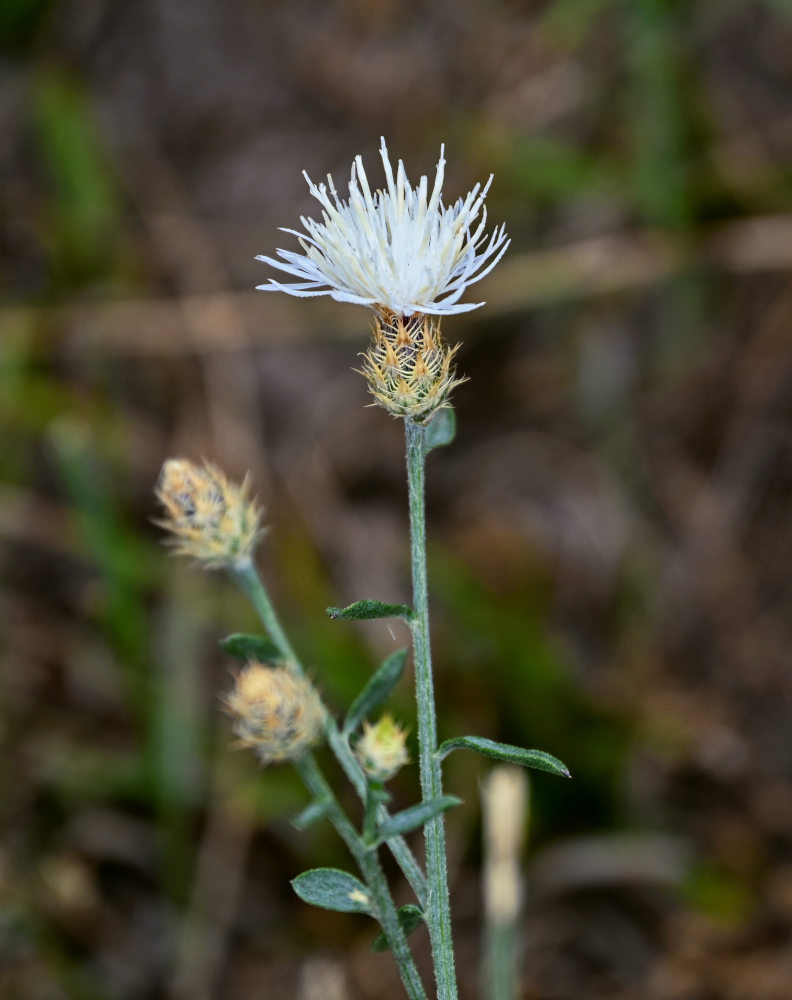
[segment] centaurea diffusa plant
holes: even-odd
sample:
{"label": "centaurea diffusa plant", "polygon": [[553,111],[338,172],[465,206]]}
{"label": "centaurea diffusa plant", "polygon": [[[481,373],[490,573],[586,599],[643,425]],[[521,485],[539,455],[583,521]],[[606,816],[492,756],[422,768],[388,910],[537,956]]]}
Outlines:
{"label": "centaurea diffusa plant", "polygon": [[[299,828],[324,816],[333,823],[356,861],[362,880],[336,869],[314,869],[294,879],[293,886],[303,900],[328,909],[366,913],[378,920],[383,930],[372,947],[392,950],[410,1000],[425,1000],[427,994],[413,961],[406,935],[423,921],[429,928],[438,1000],[457,998],[447,873],[443,813],[460,801],[443,793],[441,763],[454,749],[474,749],[486,756],[569,776],[564,764],[548,754],[465,735],[438,745],[429,627],[423,471],[427,452],[454,439],[454,417],[447,399],[461,381],[453,368],[456,347],[448,348],[440,334],[440,317],[477,308],[484,303],[460,303],[465,290],[493,269],[509,245],[503,226],[487,237],[485,199],[491,180],[450,206],[442,202],[445,159],[442,150],[431,195],[426,176],[413,188],[400,161],[395,176],[383,139],[380,150],[387,188],[372,193],[359,155],[353,163],[346,201],[339,196],[333,182],[316,185],[306,176],[311,193],[322,205],[322,222],[303,218],[304,233],[294,232],[304,253],[278,249],[278,258],[258,258],[298,280],[290,283],[273,280],[259,287],[301,297],[327,295],[337,300],[371,307],[374,315],[372,342],[361,367],[376,403],[405,422],[413,591],[413,607],[366,600],[328,611],[331,617],[347,620],[400,617],[412,628],[422,802],[391,816],[385,784],[407,762],[406,731],[386,715],[373,725],[365,721],[386,699],[404,671],[406,649],[388,656],[353,704],[341,725],[325,710],[281,624],[252,562],[253,546],[260,534],[258,512],[253,504],[240,520],[238,498],[247,496],[208,465],[203,474],[220,487],[210,504],[195,505],[192,491],[178,486],[201,481],[202,471],[182,461],[166,463],[158,492],[167,514],[165,525],[176,535],[180,550],[214,567],[222,565],[253,602],[268,637],[234,635],[222,642],[227,652],[246,663],[227,702],[242,742],[253,747],[264,762],[291,759],[313,798],[295,822]],[[363,803],[363,823],[359,832],[340,805],[310,751],[323,727],[326,740]],[[396,910],[377,855],[381,844],[388,846],[415,894],[416,902]],[[424,873],[402,836],[421,826],[424,830],[427,868]]]}

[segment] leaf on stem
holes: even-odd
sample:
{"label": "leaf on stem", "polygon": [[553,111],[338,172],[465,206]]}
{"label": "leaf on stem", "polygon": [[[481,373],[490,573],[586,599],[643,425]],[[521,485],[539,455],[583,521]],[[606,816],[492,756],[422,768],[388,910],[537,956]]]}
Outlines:
{"label": "leaf on stem", "polygon": [[[398,913],[398,919],[402,930],[407,937],[422,924],[425,919],[424,914],[420,907],[414,904],[407,904],[399,908]],[[390,950],[390,945],[384,932],[381,932],[371,944],[370,949],[373,952],[382,952]]]}
{"label": "leaf on stem", "polygon": [[412,609],[404,605],[389,604],[372,600],[361,600],[344,608],[330,607],[325,610],[331,619],[358,620],[398,617],[402,618],[409,623],[414,615]]}
{"label": "leaf on stem", "polygon": [[439,796],[408,808],[390,817],[379,826],[377,831],[378,843],[396,836],[410,832],[422,826],[429,820],[451,808],[460,804],[462,800],[454,796]]}
{"label": "leaf on stem", "polygon": [[240,633],[234,633],[219,641],[220,647],[228,654],[238,660],[246,662],[255,661],[266,664],[284,660],[283,653],[275,644],[263,637]]}
{"label": "leaf on stem", "polygon": [[312,802],[291,820],[291,824],[298,830],[303,830],[321,818],[326,814],[329,803],[327,799],[319,799]]}
{"label": "leaf on stem", "polygon": [[297,895],[306,902],[321,908],[342,912],[355,912],[371,914],[371,902],[368,890],[359,880],[350,874],[341,870],[330,868],[316,868],[308,871],[293,879],[291,883]]}
{"label": "leaf on stem", "polygon": [[454,440],[456,433],[456,417],[454,408],[450,406],[445,406],[438,410],[429,423],[424,428],[424,442],[425,454],[436,448],[448,445]]}
{"label": "leaf on stem", "polygon": [[346,717],[343,728],[344,735],[350,735],[370,713],[385,701],[399,680],[403,672],[407,655],[407,648],[396,651],[388,656],[376,672],[369,680],[360,694],[353,703]]}
{"label": "leaf on stem", "polygon": [[470,749],[492,759],[500,760],[551,773],[566,778],[571,777],[570,772],[562,762],[550,754],[537,750],[531,750],[507,744],[499,743],[482,737],[464,736],[445,741],[437,750],[438,759],[442,760],[456,749]]}

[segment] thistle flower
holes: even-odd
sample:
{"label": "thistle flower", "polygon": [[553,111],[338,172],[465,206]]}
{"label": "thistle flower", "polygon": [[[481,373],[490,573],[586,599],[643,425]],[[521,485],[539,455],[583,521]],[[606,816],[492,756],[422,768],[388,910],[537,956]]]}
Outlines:
{"label": "thistle flower", "polygon": [[509,244],[503,225],[487,239],[485,200],[492,178],[482,187],[477,183],[467,196],[450,206],[444,205],[441,196],[445,165],[443,145],[430,197],[425,175],[414,189],[407,179],[403,163],[399,161],[395,179],[384,137],[379,148],[388,187],[372,194],[360,155],[354,159],[349,184],[349,201],[340,199],[331,176],[326,184],[316,184],[304,173],[310,192],[321,204],[323,222],[301,217],[305,233],[283,229],[297,237],[304,254],[278,249],[280,260],[262,255],[256,258],[301,280],[293,284],[271,280],[258,288],[269,291],[277,290],[301,297],[328,295],[339,301],[367,305],[407,317],[415,313],[439,315],[470,311],[485,303],[458,303],[468,286],[482,279],[498,262]]}
{"label": "thistle flower", "polygon": [[388,781],[410,760],[406,747],[407,731],[399,726],[390,715],[385,714],[375,725],[364,723],[363,732],[355,747],[355,753],[363,769],[369,777],[379,781]]}
{"label": "thistle flower", "polygon": [[165,516],[158,524],[173,534],[174,549],[177,553],[194,557],[210,568],[238,565],[249,561],[254,547],[263,532],[260,525],[261,511],[249,496],[247,479],[240,485],[231,483],[218,467],[206,462],[201,467],[185,459],[169,459],[164,463],[155,492],[165,510]]}
{"label": "thistle flower", "polygon": [[296,674],[285,667],[272,667],[253,661],[236,678],[235,687],[225,700],[226,709],[235,719],[234,730],[239,739],[239,745],[252,748],[264,764],[294,759],[304,754],[319,741],[326,717],[326,711],[316,690],[307,678]]}
{"label": "thistle flower", "polygon": [[298,238],[303,254],[278,249],[280,260],[262,255],[256,258],[300,280],[289,284],[272,279],[258,288],[268,291],[278,290],[300,297],[328,295],[339,301],[372,306],[376,315],[372,345],[364,357],[363,371],[375,401],[393,415],[424,422],[447,401],[451,389],[464,379],[457,379],[451,363],[456,349],[445,346],[440,335],[439,316],[473,310],[485,303],[459,303],[468,286],[480,280],[498,263],[509,244],[503,225],[487,237],[485,200],[492,178],[482,187],[477,183],[466,197],[447,207],[441,197],[445,165],[442,145],[431,196],[425,175],[413,189],[399,160],[395,178],[384,137],[379,148],[388,187],[372,194],[360,155],[353,161],[347,202],[340,198],[330,175],[327,184],[314,184],[305,173],[309,189],[322,207],[322,222],[302,217],[303,233],[285,228]]}

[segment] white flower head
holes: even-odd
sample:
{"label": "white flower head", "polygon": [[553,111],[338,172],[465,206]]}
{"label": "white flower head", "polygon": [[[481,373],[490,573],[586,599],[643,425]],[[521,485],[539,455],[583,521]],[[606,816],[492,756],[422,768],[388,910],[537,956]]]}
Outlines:
{"label": "white flower head", "polygon": [[482,187],[479,183],[453,206],[444,206],[441,195],[445,164],[442,146],[431,196],[425,175],[414,189],[408,180],[401,160],[394,176],[384,138],[380,149],[388,190],[371,191],[360,155],[356,156],[351,171],[348,202],[340,198],[330,175],[327,184],[314,184],[305,173],[311,194],[322,204],[322,222],[302,217],[303,233],[290,229],[282,230],[297,236],[303,253],[278,249],[279,260],[261,254],[258,259],[301,280],[286,284],[273,279],[258,288],[269,291],[277,290],[301,297],[329,295],[338,301],[380,307],[406,317],[416,313],[439,315],[466,312],[485,303],[458,303],[468,286],[483,278],[498,262],[510,243],[502,225],[487,238],[485,200],[492,178]]}

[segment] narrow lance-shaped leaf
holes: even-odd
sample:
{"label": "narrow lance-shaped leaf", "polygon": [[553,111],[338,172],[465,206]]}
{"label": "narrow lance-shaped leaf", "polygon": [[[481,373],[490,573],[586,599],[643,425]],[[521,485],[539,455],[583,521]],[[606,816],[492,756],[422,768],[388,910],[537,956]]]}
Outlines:
{"label": "narrow lance-shaped leaf", "polygon": [[[407,904],[399,908],[398,913],[398,919],[402,930],[407,937],[424,922],[424,915],[422,910],[414,904]],[[381,952],[390,950],[390,945],[383,931],[375,938],[370,947],[371,952]]]}
{"label": "narrow lance-shaped leaf", "polygon": [[312,802],[290,821],[297,830],[303,830],[321,818],[326,814],[329,803],[329,800],[324,800],[320,799]]}
{"label": "narrow lance-shaped leaf", "polygon": [[405,834],[422,826],[429,820],[449,809],[460,804],[462,800],[454,796],[441,796],[417,804],[394,815],[382,823],[378,829],[378,843],[399,835]]}
{"label": "narrow lance-shaped leaf", "polygon": [[318,907],[341,912],[350,912],[371,913],[371,903],[368,891],[360,881],[350,874],[341,870],[329,868],[319,868],[310,870],[296,877],[291,883],[298,896],[306,902]]}
{"label": "narrow lance-shaped leaf", "polygon": [[400,617],[409,622],[413,616],[412,609],[404,605],[390,604],[372,600],[363,600],[354,603],[344,608],[330,607],[325,610],[331,619],[352,620],[361,620],[394,617]]}
{"label": "narrow lance-shaped leaf", "polygon": [[408,649],[401,649],[388,656],[376,672],[370,679],[349,710],[344,724],[343,731],[346,735],[352,733],[369,714],[386,700],[403,673]]}
{"label": "narrow lance-shaped leaf", "polygon": [[282,652],[275,644],[263,637],[239,633],[229,635],[218,643],[225,652],[236,659],[244,662],[257,661],[262,663],[275,662],[284,659]]}
{"label": "narrow lance-shaped leaf", "polygon": [[499,743],[482,737],[464,736],[445,741],[438,749],[438,757],[441,761],[456,749],[470,749],[490,758],[504,761],[547,772],[567,778],[571,777],[570,772],[560,760],[549,754],[538,750],[531,750],[507,744]]}
{"label": "narrow lance-shaped leaf", "polygon": [[424,445],[426,453],[438,447],[446,446],[454,440],[456,433],[456,416],[454,408],[450,406],[444,406],[435,414],[425,428],[424,433]]}

